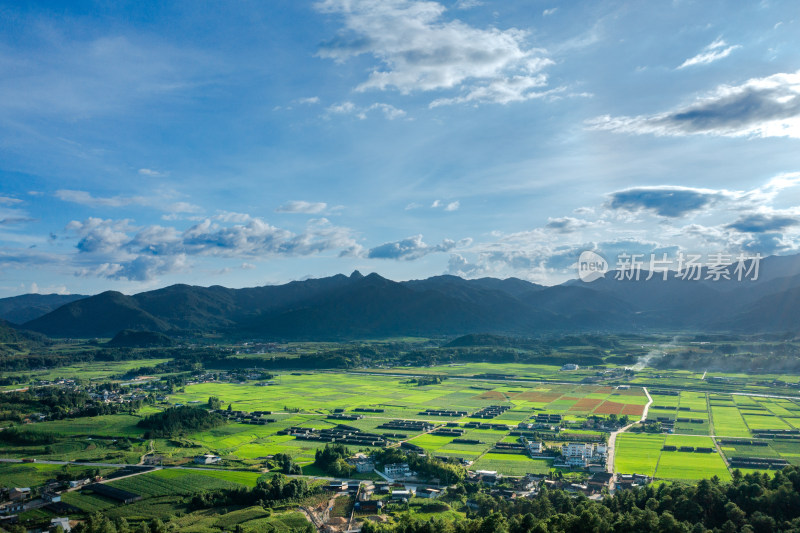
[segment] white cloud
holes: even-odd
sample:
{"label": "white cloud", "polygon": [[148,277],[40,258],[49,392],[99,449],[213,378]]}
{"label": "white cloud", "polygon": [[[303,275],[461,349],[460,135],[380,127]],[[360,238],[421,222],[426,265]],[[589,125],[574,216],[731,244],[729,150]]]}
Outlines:
{"label": "white cloud", "polygon": [[[324,218],[310,220],[303,232],[297,233],[271,225],[262,219],[239,213],[223,213],[214,217],[205,218],[182,232],[175,228],[154,225],[137,228],[128,220],[90,218],[83,221],[71,221],[66,230],[78,237],[76,263],[89,265],[78,269],[78,275],[107,277],[112,279],[149,280],[163,274],[188,269],[190,256],[204,256],[230,258],[261,258],[267,256],[305,256],[330,251],[338,251],[340,255],[358,256],[363,252],[350,229],[334,225]],[[244,262],[242,268],[247,269],[251,263]]]}
{"label": "white cloud", "polygon": [[39,286],[36,282],[32,282],[27,290],[23,289],[26,293],[39,294],[53,294],[66,295],[71,294],[65,285],[55,285]]}
{"label": "white cloud", "polygon": [[316,214],[324,212],[327,207],[327,203],[323,202],[292,201],[290,201],[278,207],[275,211],[283,213]]}
{"label": "white cloud", "polygon": [[186,202],[178,202],[170,204],[166,209],[171,212],[176,214],[181,213],[197,213],[202,211],[202,207]]}
{"label": "white cloud", "polygon": [[[444,211],[451,212],[458,210],[460,207],[460,201],[457,200],[448,202],[437,199],[431,203],[430,208],[435,209],[442,208]],[[413,203],[408,206],[407,205],[406,210],[421,207],[419,204]]]}
{"label": "white cloud", "polygon": [[63,201],[80,204],[91,207],[120,207],[128,205],[145,203],[145,199],[141,197],[125,197],[121,196],[107,197],[97,197],[86,191],[62,189],[55,192],[55,196]]}
{"label": "white cloud", "polygon": [[444,239],[440,245],[429,245],[423,241],[423,235],[416,235],[398,241],[386,243],[371,249],[367,252],[367,257],[379,259],[414,260],[435,252],[444,252],[449,251],[456,247],[456,242],[449,239]]}
{"label": "white cloud", "polygon": [[707,64],[711,63],[729,56],[732,52],[741,46],[735,45],[728,46],[726,42],[720,38],[705,47],[699,54],[685,60],[677,69],[681,69],[692,66]]}
{"label": "white cloud", "polygon": [[461,9],[463,10],[470,9],[484,5],[484,2],[481,0],[458,0],[455,5],[456,9]]}
{"label": "white cloud", "polygon": [[556,8],[551,8],[543,10],[542,15],[546,17],[546,16],[550,16],[554,14],[558,11],[558,10],[557,6]]}
{"label": "white cloud", "polygon": [[361,118],[366,118],[366,114],[375,110],[379,111],[389,120],[405,117],[406,113],[405,111],[389,104],[381,103],[375,103],[371,105],[358,116]]}
{"label": "white cloud", "polygon": [[74,203],[94,208],[116,208],[130,206],[144,206],[158,209],[169,213],[162,218],[166,220],[173,220],[178,218],[178,214],[185,213],[198,213],[202,211],[201,207],[184,201],[174,202],[168,202],[169,198],[173,193],[161,191],[158,195],[148,196],[125,196],[119,195],[108,197],[96,196],[87,191],[66,189],[60,189],[53,194],[62,201]]}
{"label": "white cloud", "polygon": [[571,233],[582,229],[591,226],[591,222],[584,220],[566,216],[566,217],[548,218],[548,222],[545,227],[548,229],[553,230],[559,233]]}
{"label": "white cloud", "polygon": [[142,168],[138,170],[138,174],[150,177],[164,177],[168,175],[168,173],[152,169],[146,168]]}
{"label": "white cloud", "polygon": [[457,97],[437,99],[430,103],[429,107],[433,108],[445,105],[474,102],[490,102],[504,104],[549,96],[565,89],[561,88],[548,91],[533,91],[533,89],[545,86],[547,78],[542,74],[533,76],[517,76],[495,80],[487,85],[478,86]]}
{"label": "white cloud", "polygon": [[79,251],[89,253],[97,252],[102,253],[114,253],[129,241],[128,232],[133,229],[130,219],[116,220],[91,217],[83,221],[72,221],[65,227],[68,231],[76,233],[80,238],[77,247]]}
{"label": "white cloud", "polygon": [[12,205],[17,204],[23,202],[19,199],[5,196],[0,196],[0,205]]}
{"label": "white cloud", "polygon": [[338,37],[322,46],[317,55],[341,62],[355,56],[369,54],[380,62],[364,82],[357,86],[357,91],[395,89],[404,94],[420,91],[459,90],[462,94],[458,97],[438,99],[438,105],[465,101],[507,103],[535,97],[535,89],[545,84],[546,78],[540,71],[554,63],[545,57],[543,50],[528,46],[526,32],[516,29],[476,28],[458,20],[443,20],[446,8],[437,2],[404,0],[324,0],[316,5],[321,11],[342,16],[345,29]]}
{"label": "white cloud", "polygon": [[317,95],[312,97],[306,97],[297,99],[293,102],[307,105],[312,105],[320,103],[320,99]]}
{"label": "white cloud", "polygon": [[346,101],[341,103],[332,105],[327,108],[327,112],[335,114],[346,114],[353,113],[356,109],[354,102]]}
{"label": "white cloud", "polygon": [[625,133],[679,136],[698,134],[729,136],[784,137],[800,138],[800,71],[792,73],[780,73],[762,78],[753,78],[738,86],[721,85],[709,95],[698,99],[692,103],[664,113],[631,117],[620,117],[602,116],[587,122],[589,128]]}
{"label": "white cloud", "polygon": [[378,102],[365,107],[359,106],[350,101],[346,101],[339,104],[335,104],[327,108],[327,114],[333,114],[346,115],[351,114],[364,121],[372,111],[379,111],[387,120],[392,120],[406,116],[406,112],[392,105]]}

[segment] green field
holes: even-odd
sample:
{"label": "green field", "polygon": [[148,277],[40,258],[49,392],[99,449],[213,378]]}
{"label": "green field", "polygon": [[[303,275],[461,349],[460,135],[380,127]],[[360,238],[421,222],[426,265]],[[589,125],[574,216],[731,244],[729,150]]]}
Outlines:
{"label": "green field", "polygon": [[614,465],[616,471],[621,473],[654,475],[665,437],[661,435],[642,435],[630,434],[622,434],[617,437]]}
{"label": "green field", "polygon": [[[595,375],[587,370],[567,374],[552,366],[540,365],[474,363],[423,368],[392,368],[394,373],[435,373],[452,377],[437,384],[420,386],[406,376],[339,372],[285,373],[275,376],[273,386],[259,386],[253,383],[213,382],[187,385],[169,396],[167,404],[204,404],[213,395],[237,411],[270,411],[275,422],[264,425],[233,423],[173,439],[143,440],[144,431],[136,425],[142,416],[158,411],[163,405],[147,405],[136,415],[111,415],[41,422],[31,425],[29,429],[57,435],[58,441],[49,446],[27,447],[0,445],[0,452],[8,456],[135,463],[149,450],[163,457],[166,464],[183,464],[201,452],[222,455],[225,466],[257,470],[271,454],[286,453],[307,468],[322,443],[276,434],[286,427],[331,428],[340,423],[381,434],[380,425],[391,419],[424,420],[440,425],[453,422],[466,431],[461,438],[481,441],[475,444],[453,443],[454,438],[409,431],[385,430],[408,434],[405,439],[435,455],[474,460],[473,469],[495,470],[508,475],[548,471],[548,463],[521,455],[494,453],[496,442],[517,442],[508,430],[540,413],[560,414],[570,427],[563,429],[579,441],[582,435],[603,435],[579,427],[590,415],[627,415],[636,420],[648,398],[638,386],[625,389],[599,384],[580,384],[571,381]],[[704,470],[696,455],[678,452],[662,453],[662,445],[715,447],[709,435],[731,438],[750,438],[752,431],[800,427],[800,404],[791,400],[715,392],[682,391],[677,395],[655,394],[649,416],[700,420],[676,422],[674,435],[623,434],[618,438],[615,465],[618,472],[649,474],[668,479],[696,479]],[[426,409],[457,409],[471,413],[490,405],[503,405],[511,408],[494,419],[454,418],[419,414]],[[783,451],[772,445],[758,450],[726,449],[724,454],[779,456],[800,464],[800,450],[788,449],[793,443],[781,443]],[[358,406],[383,410],[378,413],[364,413],[360,420],[335,421],[325,418],[338,408],[351,415]],[[728,472],[718,452],[706,456],[709,471],[723,478]],[[508,425],[509,429],[489,430],[462,428],[471,421]],[[135,367],[132,361],[105,366],[87,365],[88,373]],[[697,374],[674,372],[675,382],[692,381],[695,386],[703,383]],[[474,377],[482,373],[526,378],[515,381]],[[165,471],[142,479],[157,480],[174,472]],[[220,481],[243,483],[243,479],[214,478]],[[532,381],[536,379],[560,379],[567,382]],[[255,471],[247,484],[253,484],[258,475]],[[549,445],[559,446],[562,442],[545,440]]]}

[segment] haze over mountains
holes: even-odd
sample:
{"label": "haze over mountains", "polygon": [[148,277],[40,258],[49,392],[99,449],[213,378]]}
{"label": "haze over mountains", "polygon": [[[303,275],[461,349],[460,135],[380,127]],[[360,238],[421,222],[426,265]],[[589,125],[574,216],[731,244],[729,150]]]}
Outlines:
{"label": "haze over mountains", "polygon": [[466,280],[455,276],[438,276],[422,280],[395,282],[374,274],[364,276],[357,272],[272,286],[239,289],[177,285],[129,296],[111,290],[94,296],[25,295],[0,300],[0,317],[25,329],[56,337],[111,337],[123,330],[142,330],[180,335],[211,331],[234,337],[274,339],[331,339],[410,335],[455,335],[478,332],[524,335],[581,331],[692,331],[783,332],[800,330],[800,256],[785,256],[762,259],[758,280],[730,281],[663,279],[659,273],[646,282],[647,272],[643,272],[639,281],[617,281],[614,271],[591,283],[572,281],[550,288],[515,278]]}

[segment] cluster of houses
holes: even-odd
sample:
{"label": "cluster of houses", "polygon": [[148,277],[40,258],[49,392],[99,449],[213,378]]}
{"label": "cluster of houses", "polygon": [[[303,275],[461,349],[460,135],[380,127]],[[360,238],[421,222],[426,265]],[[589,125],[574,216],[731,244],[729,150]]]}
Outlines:
{"label": "cluster of houses", "polygon": [[421,420],[407,420],[395,419],[378,426],[378,429],[389,429],[406,431],[410,433],[419,432],[427,432],[434,429],[435,425],[427,421]]}
{"label": "cluster of houses", "polygon": [[[61,502],[61,493],[65,490],[90,486],[101,478],[88,478],[66,482],[51,480],[35,491],[28,487],[0,488],[0,528],[5,529],[5,526],[19,523],[19,514],[28,511],[43,508],[55,514],[65,513],[73,509]],[[71,525],[68,517],[57,517],[50,520],[49,527],[39,526],[39,531],[55,531],[59,525],[63,531],[71,531]]]}
{"label": "cluster of houses", "polygon": [[471,415],[471,418],[485,419],[489,419],[494,418],[505,412],[512,407],[509,405],[492,405],[483,408],[476,412]]}
{"label": "cluster of houses", "polygon": [[420,415],[431,416],[454,417],[460,418],[461,417],[467,416],[468,413],[465,411],[449,410],[443,409],[440,410],[430,409],[417,413]]}
{"label": "cluster of houses", "polygon": [[298,440],[302,440],[322,442],[332,442],[360,446],[385,446],[388,442],[384,435],[372,433],[364,432],[357,428],[340,424],[332,428],[317,429],[293,426],[277,432],[277,435],[288,435],[293,437]]}
{"label": "cluster of houses", "polygon": [[391,503],[408,503],[413,497],[432,499],[437,499],[444,491],[436,488],[414,486],[385,481],[371,482],[361,482],[333,481],[328,486],[328,490],[337,493],[347,493],[355,499],[354,508],[355,512],[365,514],[381,514],[387,505]]}
{"label": "cluster of houses", "polygon": [[276,419],[265,417],[273,413],[270,411],[254,411],[250,413],[244,411],[236,410],[216,409],[211,411],[212,412],[218,414],[232,422],[256,425],[264,425],[276,422]]}
{"label": "cluster of houses", "polygon": [[528,474],[521,478],[516,478],[510,483],[506,483],[504,477],[496,471],[479,470],[470,472],[467,481],[475,483],[484,483],[491,486],[502,484],[509,488],[499,488],[491,490],[491,494],[509,500],[521,498],[533,498],[539,494],[542,486],[550,490],[556,489],[571,493],[579,493],[598,500],[602,495],[603,489],[615,484],[616,489],[626,489],[644,486],[652,482],[652,478],[644,475],[634,474],[612,474],[604,471],[592,473],[584,482],[578,483],[568,480],[549,479],[545,474]]}
{"label": "cluster of houses", "polygon": [[264,381],[268,384],[276,384],[273,382],[269,381],[272,376],[261,369],[254,368],[250,369],[240,369],[227,371],[207,372],[203,372],[193,375],[191,379],[186,382],[187,385],[192,385],[204,383],[224,382],[231,383],[240,383],[246,381]]}

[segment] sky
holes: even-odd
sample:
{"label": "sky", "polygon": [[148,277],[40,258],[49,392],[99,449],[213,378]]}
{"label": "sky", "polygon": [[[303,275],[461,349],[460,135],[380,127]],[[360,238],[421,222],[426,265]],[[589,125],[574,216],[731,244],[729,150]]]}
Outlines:
{"label": "sky", "polygon": [[250,287],[361,270],[401,281],[449,273],[465,277],[515,277],[549,285],[576,277],[575,263],[581,251],[594,250],[613,264],[620,254],[788,255],[800,252],[800,5],[795,1],[691,1],[287,0],[220,2],[0,2],[0,297],[34,292],[92,294],[111,289],[130,294],[178,283]]}

